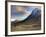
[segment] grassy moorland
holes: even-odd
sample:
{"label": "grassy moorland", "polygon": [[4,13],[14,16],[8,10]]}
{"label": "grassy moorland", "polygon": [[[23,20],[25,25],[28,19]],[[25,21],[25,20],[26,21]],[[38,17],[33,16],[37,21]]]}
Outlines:
{"label": "grassy moorland", "polygon": [[30,19],[32,20],[27,19],[25,20],[20,22],[14,23],[16,22],[11,22],[11,31],[25,31],[36,30],[40,30],[41,28],[41,21],[37,19]]}

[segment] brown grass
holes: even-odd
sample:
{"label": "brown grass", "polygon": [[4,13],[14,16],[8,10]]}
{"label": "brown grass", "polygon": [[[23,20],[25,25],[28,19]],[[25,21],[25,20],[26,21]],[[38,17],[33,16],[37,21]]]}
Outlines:
{"label": "brown grass", "polygon": [[41,28],[41,21],[39,20],[35,21],[31,20],[33,21],[28,20],[24,22],[13,23],[12,21],[11,25],[11,29],[12,33],[14,31],[27,31],[36,30],[40,30]]}

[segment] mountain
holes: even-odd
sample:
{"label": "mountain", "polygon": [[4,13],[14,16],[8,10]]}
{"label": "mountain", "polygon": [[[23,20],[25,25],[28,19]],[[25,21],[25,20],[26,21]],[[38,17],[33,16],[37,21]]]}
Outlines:
{"label": "mountain", "polygon": [[17,24],[21,23],[24,24],[22,23],[26,24],[27,22],[27,24],[32,23],[36,23],[37,22],[41,23],[41,10],[37,8],[36,8],[31,12],[33,13],[24,20],[19,22],[14,21],[13,23],[12,21],[12,26],[14,24],[18,25]]}

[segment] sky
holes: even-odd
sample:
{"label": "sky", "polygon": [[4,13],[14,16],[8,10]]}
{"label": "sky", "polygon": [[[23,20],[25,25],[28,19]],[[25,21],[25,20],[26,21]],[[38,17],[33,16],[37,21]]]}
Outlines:
{"label": "sky", "polygon": [[[21,11],[16,11],[16,7],[19,7],[19,6],[13,5],[11,5],[11,21],[12,21],[16,20],[21,21],[25,19],[30,15],[31,15],[32,11],[36,8],[39,8],[40,10],[40,7],[28,6],[24,7],[26,6],[20,6],[21,9],[21,7],[23,7]],[[24,9],[24,10],[23,11],[23,9]],[[18,8],[18,9],[19,9],[19,8]]]}

